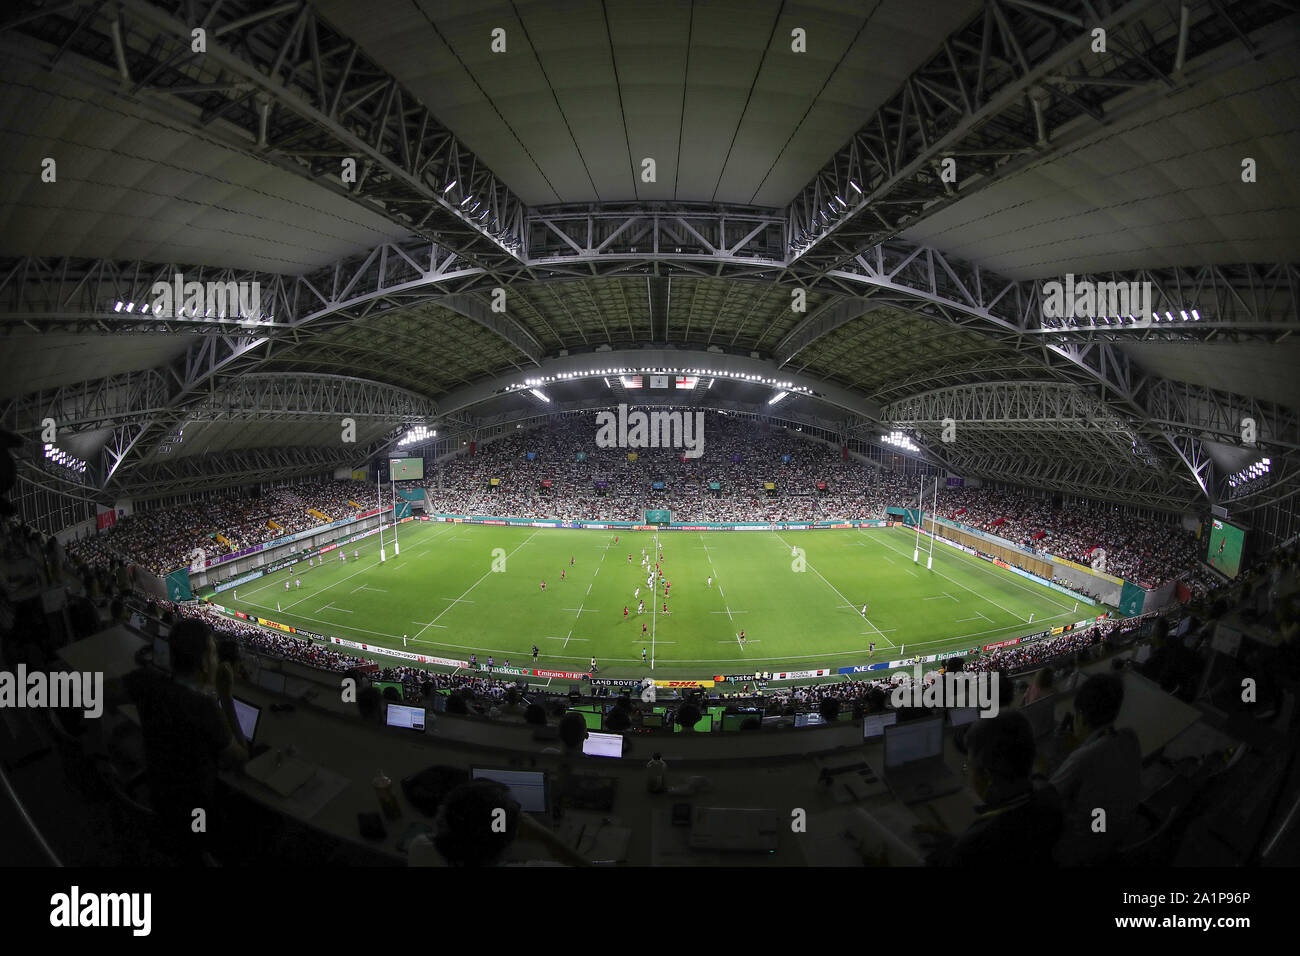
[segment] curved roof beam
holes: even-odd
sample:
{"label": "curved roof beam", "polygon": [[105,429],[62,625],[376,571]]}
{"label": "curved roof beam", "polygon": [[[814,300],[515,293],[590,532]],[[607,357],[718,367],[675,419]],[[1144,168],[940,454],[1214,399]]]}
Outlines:
{"label": "curved roof beam", "polygon": [[599,377],[604,369],[619,368],[635,370],[637,374],[652,374],[648,370],[664,370],[663,374],[673,375],[673,369],[682,369],[684,374],[711,374],[732,377],[750,376],[758,380],[787,381],[811,391],[812,397],[854,415],[874,421],[880,420],[880,406],[861,394],[810,376],[784,372],[772,361],[748,356],[723,354],[697,350],[647,348],[586,353],[546,359],[535,373],[527,376],[517,373],[502,375],[452,392],[439,399],[440,414],[452,414],[465,411],[493,398],[519,392],[527,379]]}

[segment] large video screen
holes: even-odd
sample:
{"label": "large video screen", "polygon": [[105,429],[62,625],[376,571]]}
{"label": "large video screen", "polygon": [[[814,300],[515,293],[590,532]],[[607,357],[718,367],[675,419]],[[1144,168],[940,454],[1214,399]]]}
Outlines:
{"label": "large video screen", "polygon": [[390,479],[395,480],[416,480],[423,479],[423,458],[414,458],[390,459]]}
{"label": "large video screen", "polygon": [[1244,530],[1219,519],[1212,519],[1208,540],[1205,561],[1212,567],[1230,578],[1235,578],[1239,572],[1244,539]]}

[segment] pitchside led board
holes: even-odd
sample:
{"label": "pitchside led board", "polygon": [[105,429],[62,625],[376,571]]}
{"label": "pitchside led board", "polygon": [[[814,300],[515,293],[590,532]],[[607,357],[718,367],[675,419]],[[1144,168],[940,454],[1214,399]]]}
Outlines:
{"label": "pitchside led board", "polygon": [[412,458],[390,459],[389,463],[391,480],[423,480],[423,458]]}
{"label": "pitchside led board", "polygon": [[1235,578],[1239,572],[1241,556],[1244,542],[1244,530],[1218,519],[1212,519],[1205,560],[1209,565],[1230,578]]}

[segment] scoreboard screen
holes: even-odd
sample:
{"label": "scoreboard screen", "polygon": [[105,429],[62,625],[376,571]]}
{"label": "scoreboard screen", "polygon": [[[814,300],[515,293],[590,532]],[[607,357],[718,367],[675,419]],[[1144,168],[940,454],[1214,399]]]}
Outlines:
{"label": "scoreboard screen", "polygon": [[423,458],[402,458],[389,460],[391,480],[418,480],[423,479]]}
{"label": "scoreboard screen", "polygon": [[1219,519],[1215,518],[1211,522],[1205,559],[1207,564],[1230,578],[1235,578],[1239,572],[1244,539],[1244,530]]}

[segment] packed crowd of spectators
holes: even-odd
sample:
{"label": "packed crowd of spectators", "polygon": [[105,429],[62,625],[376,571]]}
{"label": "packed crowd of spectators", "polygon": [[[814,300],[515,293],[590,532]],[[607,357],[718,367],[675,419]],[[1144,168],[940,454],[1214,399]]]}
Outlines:
{"label": "packed crowd of spectators", "polygon": [[[670,509],[674,521],[695,522],[818,520],[855,517],[884,519],[886,506],[905,501],[909,479],[842,456],[839,449],[787,429],[720,412],[705,412],[703,455],[686,459],[681,448],[598,448],[591,420],[572,418],[485,444],[473,455],[463,455],[445,462],[425,480],[434,511],[516,517],[544,517],[562,520],[643,520],[645,509]],[[776,496],[769,496],[764,486],[768,481],[776,485]]]}
{"label": "packed crowd of spectators", "polygon": [[[463,454],[430,471],[426,484],[434,511],[565,520],[643,520],[645,509],[669,509],[674,521],[695,522],[885,519],[887,507],[916,507],[918,478],[883,469],[793,430],[719,412],[705,412],[703,455],[685,460],[680,449],[637,449],[634,462],[626,448],[597,448],[594,422],[577,416],[485,444],[473,455]],[[1053,509],[1050,498],[1025,492],[948,486],[938,488],[937,508],[939,515],[1029,548],[1091,566],[1104,550],[1107,573],[1153,588],[1181,577],[1196,594],[1218,581],[1197,559],[1197,539],[1171,516],[1168,520],[1141,517],[1120,508],[1078,504]],[[774,497],[763,487],[768,481],[776,486]]]}
{"label": "packed crowd of spectators", "polygon": [[320,515],[333,522],[377,507],[376,490],[364,482],[347,480],[315,481],[267,489],[256,495],[243,490],[182,505],[137,512],[98,533],[92,532],[68,544],[68,552],[97,567],[117,561],[141,566],[158,575],[193,564],[198,551],[207,560],[327,523]]}
{"label": "packed crowd of spectators", "polygon": [[[687,459],[680,448],[641,448],[633,461],[627,448],[597,448],[594,421],[575,416],[494,441],[435,466],[431,461],[424,482],[401,482],[403,489],[424,487],[433,511],[569,521],[641,521],[647,509],[667,509],[678,522],[884,520],[887,507],[916,507],[918,478],[882,468],[794,430],[745,417],[705,411],[703,455]],[[938,488],[938,515],[1034,550],[1092,566],[1104,551],[1106,572],[1151,588],[1179,579],[1196,595],[1219,583],[1198,559],[1196,538],[1176,521],[1142,517],[1113,505],[1073,504],[1054,509],[1050,498],[1025,491],[945,486]],[[256,496],[241,492],[127,516],[115,526],[72,543],[68,550],[89,563],[101,565],[117,560],[161,574],[192,563],[196,552],[212,558],[321,524],[376,506],[376,489],[357,481],[317,481],[265,490]]]}
{"label": "packed crowd of spectators", "polygon": [[941,488],[938,510],[946,518],[977,529],[993,533],[1014,543],[1090,566],[1105,551],[1104,570],[1108,573],[1152,588],[1169,581],[1171,567],[1181,572],[1198,566],[1195,535],[1175,523],[1139,518],[1117,507],[1074,505],[1054,510],[1049,499],[1028,494],[983,488]]}

